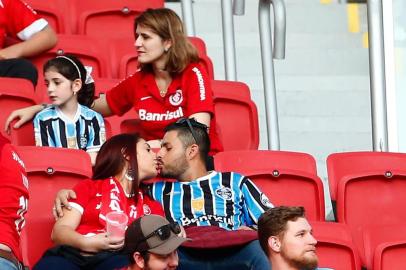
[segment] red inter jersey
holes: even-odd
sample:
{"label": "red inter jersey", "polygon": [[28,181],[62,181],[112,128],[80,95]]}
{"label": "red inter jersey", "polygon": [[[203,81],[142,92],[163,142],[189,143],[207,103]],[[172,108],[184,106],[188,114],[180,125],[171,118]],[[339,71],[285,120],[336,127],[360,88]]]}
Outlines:
{"label": "red inter jersey", "polygon": [[174,77],[164,98],[160,96],[159,90],[154,78],[153,74],[141,71],[137,72],[106,93],[107,102],[114,114],[119,115],[123,114],[133,107],[137,112],[141,120],[141,127],[144,132],[143,137],[147,140],[163,138],[164,133],[164,128],[169,124],[174,122],[178,119],[184,117],[188,117],[193,114],[201,112],[206,112],[211,114],[210,132],[211,148],[210,155],[223,150],[216,128],[216,124],[213,101],[213,94],[207,73],[201,65],[196,63],[192,63],[180,74]]}
{"label": "red inter jersey", "polygon": [[17,258],[22,262],[22,257],[20,251],[20,234],[25,222],[24,216],[27,211],[28,193],[28,180],[25,173],[24,164],[14,149],[0,133],[0,216],[0,243],[9,247]]}
{"label": "red inter jersey", "polygon": [[147,196],[139,192],[137,195],[137,203],[134,202],[134,198],[126,195],[119,182],[114,177],[102,180],[94,180],[90,179],[82,181],[75,186],[74,190],[77,196],[77,199],[70,199],[70,205],[82,214],[81,221],[76,230],[79,233],[83,235],[90,235],[105,232],[105,215],[111,211],[123,211],[129,218],[128,225],[135,219],[144,215],[155,214],[165,216],[161,205]]}
{"label": "red inter jersey", "polygon": [[46,20],[39,17],[34,10],[25,3],[20,0],[0,0],[0,48],[3,48],[4,44],[5,36],[8,36],[22,40],[27,40],[34,34],[42,30],[48,24]]}

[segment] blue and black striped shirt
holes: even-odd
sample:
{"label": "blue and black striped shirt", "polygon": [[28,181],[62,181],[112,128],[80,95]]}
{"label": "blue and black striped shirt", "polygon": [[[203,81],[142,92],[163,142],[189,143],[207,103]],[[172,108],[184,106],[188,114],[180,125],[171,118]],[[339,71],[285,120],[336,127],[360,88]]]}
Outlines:
{"label": "blue and black striped shirt", "polygon": [[70,119],[60,111],[59,107],[52,106],[43,110],[36,115],[33,121],[36,145],[40,146],[61,147],[75,149],[81,149],[90,152],[97,152],[106,139],[104,121],[102,116],[98,113],[80,104],[74,119]]}
{"label": "blue and black striped shirt", "polygon": [[207,175],[189,182],[157,182],[152,185],[151,192],[152,197],[161,203],[164,209],[167,219],[171,221],[175,221],[184,226],[207,226],[212,225],[221,227],[228,230],[235,230],[242,226],[256,225],[260,215],[265,211],[273,206],[265,195],[246,177],[237,173],[231,172],[226,172],[222,173],[213,171]]}

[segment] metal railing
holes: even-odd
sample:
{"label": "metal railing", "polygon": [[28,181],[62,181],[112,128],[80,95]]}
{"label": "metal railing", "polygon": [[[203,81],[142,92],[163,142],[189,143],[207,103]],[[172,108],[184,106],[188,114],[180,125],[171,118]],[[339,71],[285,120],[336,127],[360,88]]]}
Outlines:
{"label": "metal railing", "polygon": [[183,21],[184,24],[186,29],[186,34],[189,36],[196,36],[195,32],[194,17],[193,13],[192,0],[181,0],[182,13]]}
{"label": "metal railing", "polygon": [[388,151],[388,141],[387,118],[386,96],[385,79],[385,60],[384,51],[383,30],[382,0],[367,0],[368,27],[370,74],[371,102],[373,151]]}
{"label": "metal railing", "polygon": [[[285,5],[283,0],[259,0],[259,27],[260,33],[261,53],[263,77],[265,102],[266,120],[268,143],[268,149],[273,150],[280,150],[279,130],[276,93],[273,58],[280,59],[284,59],[285,55],[286,31],[286,14]],[[274,49],[272,54],[271,12],[271,6],[272,4],[274,15]]]}

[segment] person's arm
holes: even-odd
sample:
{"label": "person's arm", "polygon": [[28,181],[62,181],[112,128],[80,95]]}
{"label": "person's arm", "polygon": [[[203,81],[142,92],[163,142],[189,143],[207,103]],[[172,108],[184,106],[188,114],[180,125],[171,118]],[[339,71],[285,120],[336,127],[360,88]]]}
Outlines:
{"label": "person's arm", "polygon": [[265,194],[249,179],[240,175],[235,175],[235,177],[243,177],[242,181],[241,190],[243,194],[243,198],[244,202],[243,210],[245,214],[246,220],[246,225],[250,226],[257,224],[259,216],[264,212],[270,208],[274,207],[273,205]]}
{"label": "person's arm", "polygon": [[206,125],[209,129],[210,127],[210,123],[211,117],[210,113],[204,112],[198,112],[200,113],[195,113],[190,115],[188,118],[195,118],[195,120],[201,123]]}
{"label": "person's arm", "polygon": [[79,211],[75,209],[71,211],[63,211],[65,212],[63,217],[56,221],[55,225],[54,225],[51,237],[53,241],[57,244],[62,244],[71,246],[87,252],[98,252],[104,250],[116,250],[121,248],[124,244],[124,239],[117,241],[113,241],[108,237],[107,233],[101,233],[90,237],[86,237],[76,232],[76,228],[79,226],[81,219],[81,215]]}
{"label": "person's arm", "polygon": [[4,48],[0,50],[0,57],[4,59],[16,58],[27,57],[33,56],[39,54],[52,48],[56,45],[57,41],[57,37],[54,31],[50,26],[46,26],[44,29],[35,34],[29,39],[12,45],[8,47]]}
{"label": "person's arm", "polygon": [[64,216],[63,207],[68,210],[71,210],[71,206],[69,204],[68,200],[71,199],[76,199],[76,193],[72,190],[67,189],[63,189],[59,191],[58,190],[54,203],[53,211],[53,215],[56,221]]}
{"label": "person's arm", "polygon": [[207,73],[204,68],[199,65],[192,65],[193,68],[188,68],[183,75],[185,79],[184,87],[186,88],[187,96],[187,102],[186,107],[189,114],[187,117],[190,118],[195,118],[199,122],[204,124],[210,127],[210,122],[214,111],[213,96],[210,79],[208,77]]}
{"label": "person's arm", "polygon": [[10,126],[11,122],[17,119],[19,120],[13,125],[13,128],[17,129],[27,122],[34,118],[34,116],[44,108],[44,106],[40,104],[39,105],[35,105],[20,109],[13,111],[8,117],[5,122],[5,124],[4,128],[5,132],[9,134],[10,132]]}
{"label": "person's arm", "polygon": [[[39,104],[16,110],[11,113],[6,120],[4,128],[5,132],[9,134],[10,132],[10,126],[11,122],[17,119],[19,120],[13,125],[13,128],[18,129],[24,124],[32,119],[39,112],[44,108],[44,104]],[[109,106],[105,98],[105,96],[101,96],[101,97],[95,100],[90,108],[101,114],[105,117],[109,116],[113,114],[109,107]]]}

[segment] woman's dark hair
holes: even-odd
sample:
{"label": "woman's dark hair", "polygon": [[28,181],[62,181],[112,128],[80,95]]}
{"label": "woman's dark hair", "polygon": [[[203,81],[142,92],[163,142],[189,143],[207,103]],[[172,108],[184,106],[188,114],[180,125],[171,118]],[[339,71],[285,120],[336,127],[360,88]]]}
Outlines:
{"label": "woman's dark hair", "polygon": [[[192,44],[187,37],[184,31],[182,22],[178,15],[173,10],[166,8],[159,8],[157,9],[148,9],[135,19],[134,26],[134,34],[136,34],[136,29],[138,25],[148,28],[162,38],[162,40],[170,40],[172,44],[167,53],[168,55],[168,60],[166,64],[166,70],[173,75],[181,73],[191,62],[199,62],[200,60],[197,49]],[[151,64],[140,64],[141,70],[148,71],[152,70]]]}
{"label": "woman's dark hair", "polygon": [[130,194],[134,194],[134,199],[136,202],[139,189],[138,169],[137,154],[137,143],[139,142],[140,138],[138,134],[119,134],[108,139],[101,147],[98,153],[93,171],[92,179],[97,180],[105,179],[118,174],[123,170],[127,158],[129,165],[129,169],[127,173],[134,179]]}
{"label": "woman's dark hair", "polygon": [[87,84],[85,83],[87,74],[87,72],[84,66],[79,59],[72,55],[66,54],[67,55],[58,56],[55,58],[48,60],[45,64],[43,68],[44,73],[52,69],[61,74],[66,78],[71,81],[78,79],[80,79],[82,83],[82,88],[78,91],[77,96],[79,104],[89,107],[89,109],[92,104],[94,99],[95,90],[95,86],[93,82]]}

